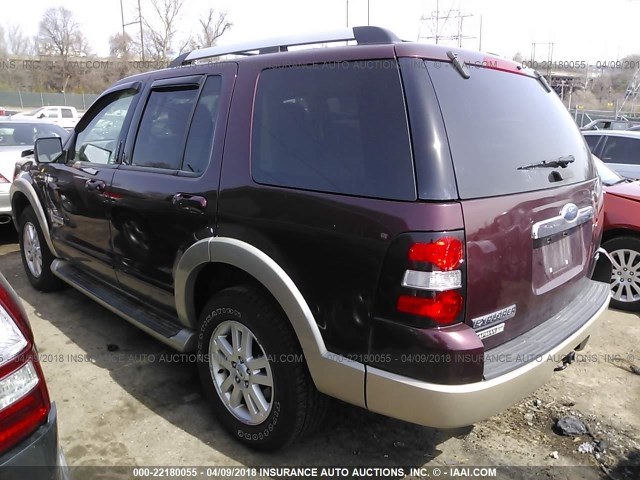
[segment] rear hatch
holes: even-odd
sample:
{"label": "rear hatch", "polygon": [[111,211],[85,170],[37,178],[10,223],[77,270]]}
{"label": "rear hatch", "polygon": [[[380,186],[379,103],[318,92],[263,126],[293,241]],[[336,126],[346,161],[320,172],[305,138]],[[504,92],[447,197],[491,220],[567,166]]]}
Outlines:
{"label": "rear hatch", "polygon": [[599,231],[593,231],[599,210],[599,186],[588,149],[576,125],[555,93],[530,71],[526,74],[514,67],[512,72],[497,68],[467,66],[466,70],[449,62],[425,61],[443,117],[463,213],[466,239],[467,284],[465,322],[476,329],[488,349],[510,340],[549,319],[576,299],[586,280],[593,254],[599,240]]}

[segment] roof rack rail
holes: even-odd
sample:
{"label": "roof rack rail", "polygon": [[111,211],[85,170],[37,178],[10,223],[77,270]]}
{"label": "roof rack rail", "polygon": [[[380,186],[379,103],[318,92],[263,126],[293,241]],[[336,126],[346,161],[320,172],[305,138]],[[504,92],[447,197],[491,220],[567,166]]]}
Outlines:
{"label": "roof rack rail", "polygon": [[257,51],[262,54],[288,51],[288,47],[325,43],[330,43],[354,40],[360,45],[397,43],[401,41],[394,33],[384,28],[372,26],[359,26],[336,31],[260,40],[232,45],[217,46],[200,49],[185,53],[175,58],[168,66],[173,67],[188,65],[197,60],[218,57],[226,55],[256,55],[252,52]]}

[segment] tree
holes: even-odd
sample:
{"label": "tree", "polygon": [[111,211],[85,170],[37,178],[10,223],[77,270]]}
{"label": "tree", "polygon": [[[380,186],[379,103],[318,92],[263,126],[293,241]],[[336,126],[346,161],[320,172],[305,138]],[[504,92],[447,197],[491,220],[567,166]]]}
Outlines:
{"label": "tree", "polygon": [[[149,22],[146,17],[142,20],[145,27],[144,40],[144,47],[150,58],[156,61],[162,61],[166,59],[175,52],[173,44],[176,33],[176,23],[185,0],[151,0],[151,4],[154,14],[154,22]],[[190,39],[178,48],[183,51]]]}
{"label": "tree", "polygon": [[4,30],[2,26],[0,24],[0,56],[6,56],[7,52],[7,46],[5,40]]}
{"label": "tree", "polygon": [[209,9],[205,18],[199,20],[201,31],[196,40],[195,41],[195,46],[201,48],[210,47],[215,45],[219,37],[220,37],[234,25],[231,22],[227,21],[227,13],[226,11],[216,13],[214,9]]}
{"label": "tree", "polygon": [[22,29],[20,25],[14,24],[9,27],[7,38],[7,47],[10,54],[17,56],[25,56],[32,53],[32,43],[30,39],[24,36]]}
{"label": "tree", "polygon": [[110,56],[112,57],[125,60],[129,60],[131,57],[136,56],[139,52],[138,44],[126,33],[117,33],[109,38]]}
{"label": "tree", "polygon": [[86,55],[88,52],[88,46],[85,39],[73,17],[73,13],[69,10],[62,6],[49,8],[46,10],[40,23],[38,39],[38,47],[40,55],[50,55],[59,56],[61,61],[60,76],[60,82],[55,82],[53,86],[60,90],[64,90],[69,78],[67,75],[67,65],[70,57]]}

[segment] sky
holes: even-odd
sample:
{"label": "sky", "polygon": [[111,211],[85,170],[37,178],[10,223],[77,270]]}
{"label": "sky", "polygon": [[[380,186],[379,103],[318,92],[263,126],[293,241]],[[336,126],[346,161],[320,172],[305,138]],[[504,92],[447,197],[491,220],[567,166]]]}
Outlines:
{"label": "sky", "polygon": [[[550,48],[548,43],[553,42],[553,61],[614,61],[629,54],[640,53],[638,26],[640,22],[640,0],[610,0],[606,2],[590,0],[351,0],[204,0],[185,0],[179,23],[179,38],[197,30],[197,19],[211,7],[228,11],[228,17],[235,26],[219,40],[219,45],[243,42],[254,39],[337,29],[347,26],[347,3],[350,26],[367,25],[367,4],[370,24],[387,27],[403,39],[413,41],[433,33],[434,23],[420,20],[435,11],[438,3],[441,13],[456,9],[473,15],[463,20],[463,34],[472,38],[463,41],[464,48],[479,49],[511,58],[518,52],[526,59],[531,58],[532,42],[537,42],[535,61],[547,60]],[[120,1],[124,6],[125,23],[137,19],[137,0],[22,0],[18,1],[2,0],[0,23],[6,30],[10,24],[19,24],[27,35],[36,35],[42,13],[49,7],[63,5],[73,12],[95,55],[108,55],[108,37],[122,30]],[[450,20],[448,24],[440,27],[442,35],[455,34],[457,22]],[[149,0],[141,0],[143,15],[151,14]],[[126,27],[131,36],[138,34],[137,24]],[[480,45],[480,22],[482,31]]]}

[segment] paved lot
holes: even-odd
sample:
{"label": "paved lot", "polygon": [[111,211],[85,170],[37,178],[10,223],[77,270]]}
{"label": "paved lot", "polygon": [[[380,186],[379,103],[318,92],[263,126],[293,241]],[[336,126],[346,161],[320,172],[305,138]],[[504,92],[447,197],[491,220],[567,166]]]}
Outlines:
{"label": "paved lot", "polygon": [[[253,465],[338,465],[417,466],[430,465],[588,465],[599,467],[580,473],[581,478],[597,478],[607,470],[612,478],[630,478],[623,465],[640,465],[640,376],[631,372],[629,361],[640,364],[640,318],[635,314],[607,311],[599,336],[591,341],[581,361],[555,376],[551,383],[509,411],[471,428],[445,432],[396,421],[336,402],[322,431],[285,451],[269,455],[256,453],[240,446],[223,432],[201,395],[194,366],[177,358],[166,347],[72,289],[52,294],[41,294],[30,288],[23,272],[14,231],[0,228],[0,269],[20,295],[31,318],[51,395],[59,407],[60,439],[70,465]],[[556,416],[568,413],[581,414],[596,438],[607,439],[611,446],[604,454],[581,454],[576,451],[578,443],[592,440],[587,435],[578,440],[553,433]],[[569,470],[551,469],[545,478],[575,478]],[[558,459],[550,455],[558,451]]]}

